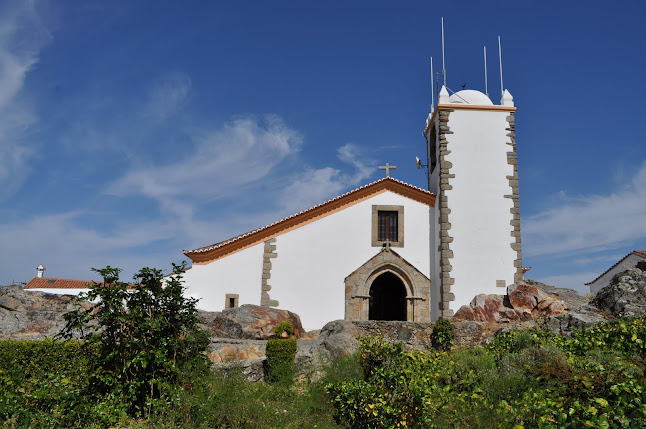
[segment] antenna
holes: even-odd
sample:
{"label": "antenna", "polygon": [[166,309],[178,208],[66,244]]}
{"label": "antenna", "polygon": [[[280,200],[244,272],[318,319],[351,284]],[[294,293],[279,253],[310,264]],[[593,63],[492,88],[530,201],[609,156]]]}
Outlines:
{"label": "antenna", "polygon": [[485,86],[485,92],[487,96],[488,98],[489,96],[488,91],[488,87],[487,68],[487,54],[486,45],[484,45],[484,66]]}
{"label": "antenna", "polygon": [[499,55],[500,70],[501,90],[501,95],[504,95],[503,76],[502,58],[501,55],[501,37],[499,36],[498,35]]}
{"label": "antenna", "polygon": [[416,156],[415,157],[415,161],[416,169],[420,169],[422,167],[426,167],[427,165],[422,164],[422,162],[420,158]]}
{"label": "antenna", "polygon": [[446,76],[445,61],[444,42],[444,24],[443,17],[441,18],[442,36],[442,53],[443,67],[442,71],[443,75],[444,86],[446,86]]}
{"label": "antenna", "polygon": [[433,77],[433,59],[431,56],[430,60],[431,78],[431,91],[432,97],[431,110],[431,114],[434,110],[434,96]]}

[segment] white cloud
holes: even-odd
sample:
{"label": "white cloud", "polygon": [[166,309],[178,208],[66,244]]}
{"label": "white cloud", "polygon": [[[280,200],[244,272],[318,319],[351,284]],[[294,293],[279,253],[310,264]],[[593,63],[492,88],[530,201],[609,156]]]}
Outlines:
{"label": "white cloud", "polygon": [[25,140],[25,133],[36,120],[30,106],[19,96],[23,89],[27,75],[38,61],[38,53],[43,44],[50,40],[51,36],[40,20],[33,2],[10,2],[0,9],[0,201],[14,193],[21,185],[28,173],[27,163],[34,156],[35,151]]}
{"label": "white cloud", "polygon": [[[108,232],[101,233],[92,228],[79,226],[84,217],[97,215],[79,211],[60,214],[39,216],[34,218],[9,224],[0,225],[0,235],[2,243],[12,243],[8,246],[0,246],[0,257],[4,268],[1,273],[0,284],[6,284],[12,281],[23,281],[28,280],[35,275],[35,267],[42,263],[48,270],[47,275],[54,277],[87,279],[91,275],[90,268],[108,265],[124,268],[128,276],[145,265],[155,266],[161,263],[150,253],[136,251],[139,248],[148,246],[156,241],[168,239],[177,235],[171,222],[167,224],[153,221],[139,224],[123,225],[114,233]],[[181,255],[179,250],[163,258],[162,263],[179,259]]]}
{"label": "white cloud", "polygon": [[233,194],[242,186],[263,178],[275,167],[279,165],[289,156],[297,152],[300,148],[302,140],[299,134],[285,125],[279,117],[267,115],[261,120],[249,117],[242,117],[234,120],[199,140],[194,151],[175,163],[163,166],[135,167],[109,188],[108,192],[117,195],[142,195],[166,202],[168,198],[189,197],[210,200]]}
{"label": "white cloud", "polygon": [[280,199],[284,213],[292,214],[300,210],[306,209],[336,196],[349,188],[361,184],[375,172],[374,168],[366,166],[372,162],[363,160],[360,148],[353,144],[347,144],[337,149],[337,156],[343,162],[352,166],[354,170],[346,174],[338,169],[327,167],[316,169],[309,169],[303,172],[299,172],[297,176],[292,176],[290,183],[284,190]]}
{"label": "white cloud", "polygon": [[564,199],[562,205],[548,209],[526,220],[523,226],[523,242],[526,256],[558,254],[614,248],[646,238],[646,162],[631,180],[609,195],[595,195]]}

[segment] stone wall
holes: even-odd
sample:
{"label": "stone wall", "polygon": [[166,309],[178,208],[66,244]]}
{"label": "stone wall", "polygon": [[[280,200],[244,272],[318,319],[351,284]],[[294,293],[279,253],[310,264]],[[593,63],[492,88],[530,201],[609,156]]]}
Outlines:
{"label": "stone wall", "polygon": [[516,252],[517,256],[514,262],[515,271],[514,278],[514,282],[519,282],[523,280],[522,261],[521,226],[520,220],[519,197],[518,177],[517,158],[515,136],[515,118],[513,112],[507,116],[508,127],[505,129],[510,132],[506,135],[511,139],[507,143],[511,150],[507,152],[507,163],[513,166],[513,174],[507,176],[512,193],[504,196],[513,200],[513,206],[510,210],[512,217],[510,224],[512,227],[511,235],[512,237],[511,248]]}
{"label": "stone wall", "polygon": [[439,110],[439,166],[440,170],[439,177],[439,215],[438,222],[440,226],[440,242],[437,249],[440,255],[440,300],[439,304],[440,316],[444,318],[451,318],[454,312],[450,308],[450,302],[455,300],[455,295],[450,291],[456,280],[451,275],[453,268],[451,264],[451,260],[454,256],[450,246],[454,239],[450,234],[451,227],[450,218],[451,210],[449,207],[448,197],[445,192],[452,189],[451,179],[455,178],[455,174],[451,172],[452,164],[446,157],[451,153],[448,147],[447,135],[453,134],[449,126],[449,119],[450,113],[454,110],[444,109]]}
{"label": "stone wall", "polygon": [[260,305],[262,306],[279,307],[279,302],[270,298],[269,292],[272,288],[268,282],[271,277],[272,259],[277,257],[276,246],[276,238],[272,238],[264,242],[263,265],[261,284],[261,300]]}

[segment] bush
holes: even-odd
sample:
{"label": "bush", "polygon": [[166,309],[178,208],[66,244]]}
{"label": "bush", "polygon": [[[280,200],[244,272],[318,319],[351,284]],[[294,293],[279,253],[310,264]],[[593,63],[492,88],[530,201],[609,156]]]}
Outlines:
{"label": "bush", "polygon": [[453,341],[455,336],[454,329],[452,325],[447,319],[439,318],[435,323],[430,337],[431,347],[439,351],[450,351],[452,347]]}
{"label": "bush", "polygon": [[80,418],[88,414],[84,410],[88,405],[88,401],[79,394],[80,387],[84,385],[87,379],[88,369],[87,359],[82,352],[82,344],[77,341],[61,342],[47,339],[34,341],[22,340],[10,340],[0,341],[0,421],[12,423],[10,425],[52,427],[71,427],[77,425]]}
{"label": "bush", "polygon": [[364,381],[340,381],[327,386],[336,410],[335,417],[338,423],[358,428],[393,427],[646,427],[646,363],[643,356],[643,345],[646,338],[643,319],[630,319],[601,324],[566,339],[547,332],[532,330],[510,331],[500,335],[487,348],[477,347],[451,352],[424,353],[404,351],[401,345],[388,344],[378,337],[360,340],[360,361],[364,371]]}
{"label": "bush", "polygon": [[88,354],[91,373],[83,394],[100,402],[105,402],[108,408],[125,412],[132,416],[148,416],[155,404],[165,404],[169,397],[172,386],[185,384],[183,372],[187,365],[201,364],[207,366],[207,359],[203,354],[208,344],[208,336],[197,328],[196,300],[183,297],[182,274],[185,265],[174,265],[174,275],[165,280],[160,270],[145,268],[135,275],[135,283],[130,285],[119,281],[119,269],[108,267],[96,271],[104,277],[103,283],[91,286],[89,292],[80,296],[77,300],[92,303],[92,307],[86,310],[79,307],[64,315],[67,324],[62,333],[63,338],[70,338],[78,333],[85,342],[84,347],[97,349],[97,354]]}
{"label": "bush", "polygon": [[277,338],[281,337],[282,333],[285,331],[290,338],[294,333],[293,330],[293,326],[290,322],[286,321],[281,321],[274,329],[274,336]]}
{"label": "bush", "polygon": [[293,382],[295,370],[294,365],[294,361],[297,350],[297,340],[294,338],[280,339],[282,338],[272,338],[267,341],[265,353],[267,361],[267,381],[271,383],[291,384]]}

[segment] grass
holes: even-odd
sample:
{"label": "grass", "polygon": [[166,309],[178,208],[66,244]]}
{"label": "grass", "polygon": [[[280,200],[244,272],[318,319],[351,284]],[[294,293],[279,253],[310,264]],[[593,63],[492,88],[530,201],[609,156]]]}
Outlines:
{"label": "grass", "polygon": [[179,391],[176,403],[163,410],[159,410],[146,422],[138,422],[129,426],[143,428],[152,425],[157,428],[174,428],[178,427],[203,428],[334,428],[338,427],[333,418],[334,410],[324,387],[329,383],[344,380],[362,379],[362,375],[357,356],[353,355],[332,364],[324,370],[323,376],[317,380],[307,379],[288,386],[280,384],[252,383],[235,376],[225,377],[214,374],[205,374],[187,390]]}

